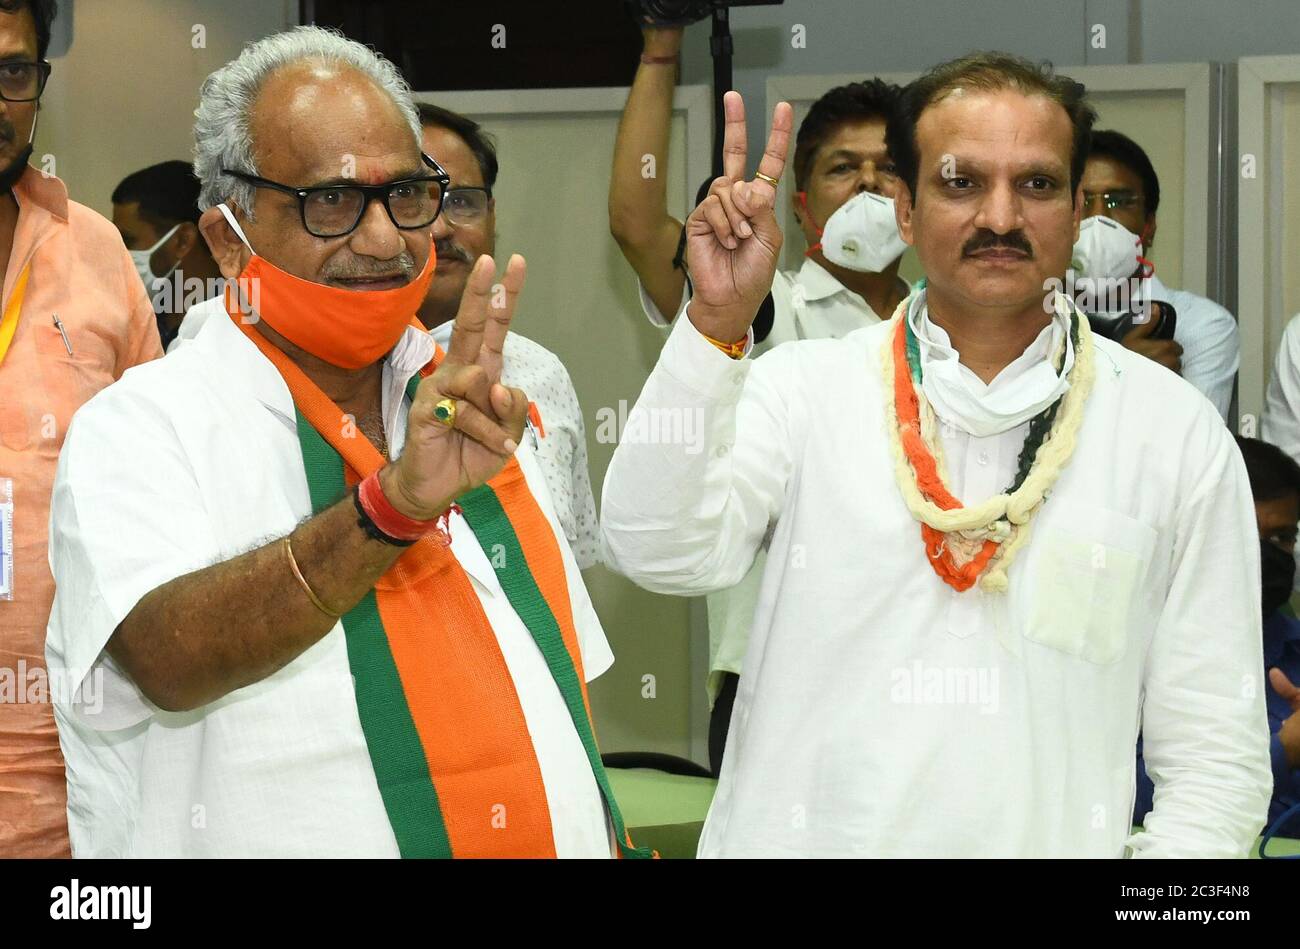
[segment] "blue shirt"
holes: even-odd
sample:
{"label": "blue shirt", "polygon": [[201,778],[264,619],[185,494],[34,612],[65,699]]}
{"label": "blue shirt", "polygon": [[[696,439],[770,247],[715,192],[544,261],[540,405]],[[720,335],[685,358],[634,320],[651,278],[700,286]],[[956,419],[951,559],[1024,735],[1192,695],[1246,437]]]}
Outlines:
{"label": "blue shirt", "polygon": [[[1291,768],[1279,737],[1279,731],[1284,720],[1293,714],[1290,705],[1273,688],[1267,679],[1267,670],[1279,667],[1292,683],[1300,683],[1300,621],[1277,609],[1263,624],[1263,652],[1265,671],[1266,706],[1271,736],[1270,748],[1274,785],[1267,826],[1271,826],[1283,813],[1300,802],[1300,768]],[[1152,809],[1154,788],[1144,766],[1140,736],[1137,747],[1137,791],[1133,821],[1136,826],[1142,824],[1147,813]],[[1280,830],[1280,836],[1300,839],[1300,813],[1292,816]]]}

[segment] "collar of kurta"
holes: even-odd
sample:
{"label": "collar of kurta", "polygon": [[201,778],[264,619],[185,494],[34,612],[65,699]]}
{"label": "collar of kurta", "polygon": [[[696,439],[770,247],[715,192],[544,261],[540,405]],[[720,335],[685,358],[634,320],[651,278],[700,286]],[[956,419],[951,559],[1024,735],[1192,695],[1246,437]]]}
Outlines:
{"label": "collar of kurta", "polygon": [[22,207],[34,206],[42,209],[64,222],[68,221],[68,193],[65,185],[60,179],[52,175],[47,175],[29,165],[14,186],[15,198]]}
{"label": "collar of kurta", "polygon": [[[1063,336],[1066,340],[1066,362],[1062,371],[1067,373],[1073,364],[1075,353],[1069,339],[1069,310],[1057,305],[1052,320],[1026,348],[1022,353],[1004,367],[991,384],[986,384],[972,371],[963,372],[971,382],[978,382],[985,393],[997,386],[1001,388],[1040,362],[1048,360]],[[929,319],[926,292],[922,289],[914,292],[914,296],[905,314],[920,345],[920,358],[923,369],[935,359],[960,359],[946,331]]]}
{"label": "collar of kurta", "polygon": [[817,262],[811,258],[806,258],[796,277],[796,283],[803,289],[803,296],[806,301],[814,301],[831,297],[839,293],[847,293],[860,300],[861,296],[848,288]]}

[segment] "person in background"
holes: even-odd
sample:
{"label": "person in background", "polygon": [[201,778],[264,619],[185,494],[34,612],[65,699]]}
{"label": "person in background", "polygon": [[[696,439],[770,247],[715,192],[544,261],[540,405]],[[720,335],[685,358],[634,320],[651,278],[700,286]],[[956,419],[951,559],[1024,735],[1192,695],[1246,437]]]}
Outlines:
{"label": "person in background", "polygon": [[158,331],[164,349],[170,348],[188,308],[213,296],[221,273],[199,230],[199,183],[189,162],[166,161],[127,175],[113,191],[113,222],[131,254],[158,319]]}
{"label": "person in background", "polygon": [[[893,198],[898,180],[885,145],[885,126],[900,89],[877,78],[832,89],[813,104],[798,131],[794,160],[794,210],[807,250],[800,270],[774,274],[769,305],[762,306],[754,325],[755,355],[792,339],[839,337],[887,317],[910,290],[897,273],[905,247],[894,223]],[[641,305],[647,319],[667,329],[692,295],[683,259],[684,225],[668,213],[666,176],[644,176],[644,156],[654,156],[657,170],[667,168],[672,106],[683,28],[643,26],[644,51],[622,115],[616,141],[609,194],[610,229],[626,259],[637,273]],[[758,549],[751,569],[732,587],[706,596],[710,641],[710,664],[706,686],[712,707],[709,746],[710,763],[715,774],[719,772],[765,559],[765,549]],[[869,270],[853,260],[856,269],[832,261],[847,240],[874,258]],[[823,232],[839,239],[823,248]],[[708,181],[696,201],[708,196]]]}
{"label": "person in background", "polygon": [[1300,312],[1286,323],[1274,362],[1273,372],[1267,385],[1265,406],[1260,429],[1262,439],[1277,446],[1291,458],[1300,464]]}
{"label": "person in background", "polygon": [[0,274],[4,274],[0,332],[0,589],[0,855],[12,857],[55,857],[68,855],[65,769],[51,706],[67,685],[47,670],[43,648],[54,591],[47,546],[50,497],[67,427],[77,408],[132,367],[162,354],[150,304],[121,239],[106,218],[72,200],[62,180],[29,166],[39,101],[51,70],[46,58],[56,6],[52,0],[0,0]]}
{"label": "person in background", "polygon": [[[773,316],[770,327],[754,327],[758,353],[789,339],[838,337],[888,316],[910,289],[897,275],[904,247],[891,218],[897,177],[884,142],[885,125],[900,89],[877,78],[833,88],[813,104],[800,126],[795,146],[793,208],[807,247],[805,260],[799,271],[778,271],[772,285]],[[690,297],[689,277],[681,260],[683,225],[667,212],[667,178],[661,174],[646,177],[644,156],[654,156],[657,170],[667,168],[673,94],[683,28],[643,27],[644,51],[622,115],[615,146],[609,196],[610,229],[623,254],[638,275],[644,313],[655,326],[668,327]],[[875,239],[874,255],[883,258],[877,268],[855,269],[830,260],[822,243],[823,230],[839,231],[842,224],[865,244]],[[863,192],[889,199],[888,203],[859,200],[842,218],[830,223],[834,213]],[[872,228],[883,221],[888,240],[880,241]]]}
{"label": "person in background", "polygon": [[[1178,373],[1210,400],[1227,423],[1240,356],[1237,322],[1231,313],[1215,302],[1192,292],[1167,288],[1147,260],[1156,235],[1160,188],[1158,177],[1147,154],[1136,142],[1116,130],[1095,131],[1083,179],[1085,221],[1077,248],[1091,260],[1124,259],[1122,254],[1111,255],[1100,245],[1115,241],[1131,248],[1125,273],[1106,274],[1096,270],[1100,263],[1086,265],[1086,277],[1141,277],[1133,304],[1147,300],[1172,304],[1177,314],[1173,340],[1150,339],[1150,327],[1137,326],[1121,342],[1125,347],[1146,356]],[[1123,226],[1123,230],[1093,228],[1085,219],[1101,215]]]}
{"label": "person in background", "polygon": [[[1261,555],[1264,679],[1260,686],[1266,690],[1273,782],[1273,793],[1268,814],[1269,827],[1300,801],[1300,685],[1300,622],[1286,610],[1296,572],[1294,557],[1300,513],[1300,465],[1276,446],[1260,440],[1237,436],[1253,495]],[[1153,805],[1154,787],[1146,772],[1139,740],[1137,760],[1137,791],[1133,821],[1140,826]],[[1300,838],[1300,813],[1295,813],[1279,829],[1280,836]]]}
{"label": "person in background", "polygon": [[[494,189],[499,167],[494,141],[472,119],[432,104],[418,103],[425,152],[435,158],[453,179],[433,231],[438,266],[418,316],[440,346],[447,347],[454,318],[460,305],[473,263],[482,255],[495,255],[496,238]],[[589,473],[585,427],[576,391],[565,367],[553,352],[512,330],[505,339],[502,372],[504,384],[524,390],[531,397],[529,436],[537,453],[558,516],[580,567],[586,570],[598,560],[598,526]]]}

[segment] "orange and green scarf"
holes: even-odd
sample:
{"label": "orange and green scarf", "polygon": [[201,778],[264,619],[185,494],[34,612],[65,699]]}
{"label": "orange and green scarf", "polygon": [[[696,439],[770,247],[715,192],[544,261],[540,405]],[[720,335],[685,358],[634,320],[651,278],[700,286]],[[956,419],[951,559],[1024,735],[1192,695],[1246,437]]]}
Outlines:
{"label": "orange and green scarf", "polygon": [[[514,685],[494,633],[470,581],[449,547],[428,535],[410,547],[342,619],[360,721],[384,805],[402,857],[555,857],[554,838],[540,767]],[[563,559],[553,530],[529,489],[518,461],[512,457],[497,477],[457,499],[464,517],[491,563],[506,597],[540,649],[585,749],[623,857],[651,857],[649,849],[633,847],[597,749]],[[383,456],[344,417],[340,409],[282,352],[232,313],[232,319],[279,370],[293,397],[304,467],[314,514],[344,499],[350,486],[384,464]],[[421,378],[416,375],[406,389],[412,398]],[[443,357],[439,352],[423,376]]]}

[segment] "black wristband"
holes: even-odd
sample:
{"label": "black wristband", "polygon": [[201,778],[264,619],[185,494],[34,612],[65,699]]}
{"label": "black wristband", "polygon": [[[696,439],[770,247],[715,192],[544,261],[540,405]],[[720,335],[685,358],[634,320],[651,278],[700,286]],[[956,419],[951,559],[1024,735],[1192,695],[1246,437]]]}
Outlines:
{"label": "black wristband", "polygon": [[355,507],[359,515],[358,526],[372,539],[386,543],[393,546],[408,547],[414,544],[416,540],[404,540],[393,537],[382,531],[373,521],[365,510],[360,500],[359,494],[360,482],[351,491]]}

